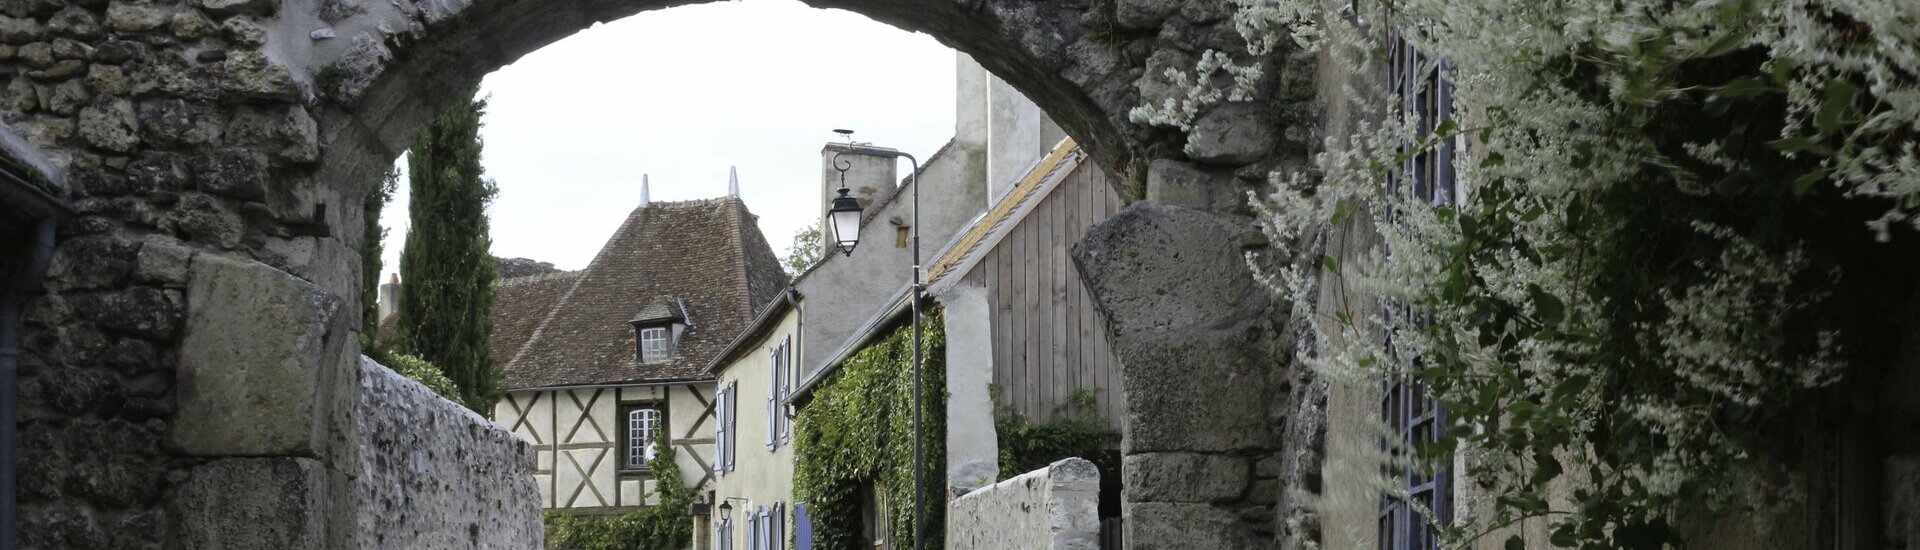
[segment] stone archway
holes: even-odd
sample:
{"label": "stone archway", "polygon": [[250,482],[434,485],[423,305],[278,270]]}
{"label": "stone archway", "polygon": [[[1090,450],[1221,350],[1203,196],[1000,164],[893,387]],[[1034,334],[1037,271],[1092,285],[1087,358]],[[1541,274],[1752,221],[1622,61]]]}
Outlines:
{"label": "stone archway", "polygon": [[[241,520],[218,517],[231,508],[191,499],[220,499],[220,491],[277,490],[317,506],[352,483],[358,463],[350,442],[358,287],[359,199],[431,116],[493,69],[597,22],[695,2],[666,0],[21,0],[0,7],[0,107],[11,147],[32,148],[52,160],[46,178],[79,215],[61,229],[45,293],[26,307],[21,391],[20,531],[26,547],[134,546],[177,543],[183,531],[209,537]],[[1158,441],[1129,451],[1129,468],[1241,462],[1278,448],[1265,406],[1234,412],[1203,407],[1197,418],[1228,414],[1234,435],[1215,438],[1135,438],[1194,426],[1159,425],[1153,420],[1196,404],[1216,376],[1262,375],[1274,354],[1273,309],[1244,281],[1245,196],[1270,170],[1303,162],[1312,133],[1312,58],[1275,56],[1256,102],[1217,107],[1202,116],[1193,136],[1129,123],[1130,108],[1177,93],[1161,74],[1168,68],[1187,68],[1204,49],[1241,50],[1226,0],[807,0],[816,7],[848,9],[901,28],[924,32],[968,54],[1031,98],[1114,174],[1128,197],[1200,209],[1142,208],[1117,219],[1083,255],[1084,270],[1115,333],[1123,362],[1180,377],[1142,377],[1138,383],[1189,388],[1132,408],[1128,440]],[[350,499],[341,497],[278,528],[310,530],[312,547],[356,547]],[[1228,292],[1158,293],[1147,284],[1177,285],[1200,255],[1235,282]],[[1171,519],[1216,496],[1145,491],[1129,501],[1166,504]],[[1254,526],[1161,523],[1155,529],[1236,530],[1229,543],[1272,532],[1272,521]],[[237,468],[251,473],[253,486],[192,485],[194,479]],[[1228,349],[1232,354],[1169,355],[1168,349]],[[1212,327],[1197,334],[1167,330],[1165,322]],[[1248,495],[1242,516],[1260,516],[1262,498]],[[1166,263],[1137,258],[1176,251]],[[1111,277],[1144,269],[1155,277]]]}

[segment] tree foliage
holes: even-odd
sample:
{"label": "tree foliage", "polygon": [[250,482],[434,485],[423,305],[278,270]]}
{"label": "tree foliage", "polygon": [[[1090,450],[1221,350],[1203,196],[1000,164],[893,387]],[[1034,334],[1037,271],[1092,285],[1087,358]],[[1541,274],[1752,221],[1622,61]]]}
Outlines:
{"label": "tree foliage", "polygon": [[784,262],[785,266],[790,276],[796,276],[804,272],[822,259],[824,242],[821,227],[817,221],[795,232]]}
{"label": "tree foliage", "polygon": [[[862,531],[862,487],[869,486],[889,503],[888,531],[893,541],[911,541],[913,534],[912,518],[914,479],[912,353],[911,324],[899,323],[885,338],[877,340],[849,358],[816,389],[796,421],[795,498],[806,503],[814,531],[813,547],[822,550],[850,550],[872,548]],[[946,397],[944,378],[945,345],[942,315],[936,308],[923,319],[923,460],[926,485],[925,535],[928,548],[942,548],[945,504],[945,425]]]}
{"label": "tree foliage", "polygon": [[657,503],[622,515],[607,517],[587,517],[567,515],[563,512],[548,511],[546,529],[549,548],[556,550],[675,550],[687,547],[691,543],[692,527],[691,505],[697,488],[685,487],[680,475],[673,448],[657,436],[655,442],[656,454],[648,463],[655,482]]}
{"label": "tree foliage", "polygon": [[492,406],[504,392],[499,371],[488,356],[491,331],[490,309],[496,289],[497,268],[491,255],[487,207],[497,192],[493,182],[485,178],[481,162],[482,143],[478,134],[486,101],[475,99],[460,103],[439,116],[417,137],[408,154],[410,228],[401,257],[401,272],[406,285],[398,312],[397,337],[400,347],[438,366],[460,388],[461,402],[484,415],[490,415]]}
{"label": "tree foliage", "polygon": [[385,207],[391,200],[398,181],[398,169],[390,167],[383,176],[379,185],[368,193],[363,200],[363,243],[360,251],[362,272],[361,304],[362,316],[361,340],[363,349],[371,349],[377,345],[375,339],[378,333],[379,317],[378,297],[383,271],[384,239],[388,232],[379,222]]}

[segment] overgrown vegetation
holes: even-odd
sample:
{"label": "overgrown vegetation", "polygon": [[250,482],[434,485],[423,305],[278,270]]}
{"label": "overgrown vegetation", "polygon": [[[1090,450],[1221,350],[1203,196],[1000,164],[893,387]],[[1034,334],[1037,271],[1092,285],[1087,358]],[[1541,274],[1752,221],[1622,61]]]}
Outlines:
{"label": "overgrown vegetation", "polygon": [[402,375],[419,382],[443,397],[458,403],[461,397],[458,387],[440,371],[438,367],[425,360],[413,355],[403,354],[383,354],[375,360]]}
{"label": "overgrown vegetation", "polygon": [[401,273],[407,287],[400,300],[395,344],[399,350],[418,355],[441,368],[442,372],[460,388],[461,402],[482,415],[491,416],[493,405],[504,392],[500,371],[488,355],[492,326],[489,312],[496,290],[497,268],[490,253],[487,207],[497,192],[493,181],[486,179],[480,163],[482,144],[478,134],[486,101],[472,98],[453,107],[434,120],[416,139],[408,153],[410,227],[401,258]]}
{"label": "overgrown vegetation", "polygon": [[[1851,374],[1886,364],[1894,353],[1888,320],[1913,291],[1920,219],[1920,22],[1911,6],[1899,1],[1745,0],[1700,3],[1500,0],[1405,0],[1336,4],[1310,0],[1238,0],[1237,24],[1252,56],[1207,51],[1193,74],[1172,75],[1192,92],[1136,111],[1136,121],[1184,127],[1208,103],[1249,98],[1264,84],[1256,58],[1293,44],[1316,49],[1351,74],[1378,74],[1388,28],[1429,56],[1417,73],[1443,72],[1454,84],[1455,117],[1428,122],[1398,108],[1410,99],[1355,84],[1341,94],[1370,118],[1345,138],[1327,142],[1313,172],[1275,174],[1273,195],[1256,198],[1272,243],[1305,261],[1265,273],[1316,334],[1299,359],[1325,375],[1363,390],[1393,376],[1428,385],[1443,403],[1451,421],[1436,443],[1375,456],[1400,477],[1450,462],[1458,452],[1491,499],[1456,506],[1461,522],[1434,526],[1461,546],[1526,518],[1546,522],[1555,547],[1650,548],[1683,544],[1680,526],[1697,510],[1765,510],[1791,504],[1796,489],[1771,448],[1784,421],[1814,409],[1854,414],[1830,389]],[[1439,207],[1417,193],[1405,162],[1451,142],[1467,146],[1453,161],[1465,198]],[[1316,256],[1326,229],[1358,218],[1380,243],[1351,257]],[[1403,479],[1330,479],[1327,485],[1374,486],[1405,498]],[[1329,466],[1329,474],[1380,475],[1376,465]],[[1226,91],[1208,84],[1213,76],[1234,80]],[[1509,548],[1530,542],[1512,533]]]}
{"label": "overgrown vegetation", "polygon": [[[1006,479],[1041,468],[1065,458],[1076,457],[1087,459],[1100,468],[1103,480],[1119,474],[1117,453],[1112,452],[1121,435],[1107,426],[1107,420],[1098,413],[1097,398],[1091,390],[1079,389],[1071,397],[1070,403],[1056,411],[1055,420],[1035,423],[1013,407],[1001,405],[995,407],[995,424],[998,449],[999,479]],[[1000,387],[991,388],[996,403],[1000,402]]]}
{"label": "overgrown vegetation", "polygon": [[[913,437],[912,332],[909,323],[899,323],[885,336],[850,357],[812,393],[811,402],[801,409],[797,422],[795,481],[796,500],[806,502],[814,531],[813,547],[822,550],[850,550],[872,548],[862,529],[862,486],[870,486],[888,502],[890,546],[906,547],[912,539],[913,467]],[[942,313],[934,308],[923,321],[923,462],[926,481],[925,535],[927,548],[943,547],[946,402],[944,375],[945,344]]]}
{"label": "overgrown vegetation", "polygon": [[549,548],[555,550],[625,550],[648,549],[673,550],[687,547],[691,543],[692,531],[691,504],[697,489],[684,486],[677,466],[674,449],[655,438],[656,455],[647,462],[656,481],[657,503],[619,516],[575,516],[551,510],[546,515],[546,535]]}

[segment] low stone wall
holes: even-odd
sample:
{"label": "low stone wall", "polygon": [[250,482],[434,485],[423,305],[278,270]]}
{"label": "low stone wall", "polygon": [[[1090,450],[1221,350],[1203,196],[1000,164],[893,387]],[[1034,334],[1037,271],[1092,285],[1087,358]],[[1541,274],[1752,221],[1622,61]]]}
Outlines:
{"label": "low stone wall", "polygon": [[964,495],[950,503],[947,543],[949,550],[1045,549],[1068,550],[1097,550],[1099,531],[1098,502],[1100,483],[1098,470],[1091,462],[1078,458],[1070,458]]}
{"label": "low stone wall", "polygon": [[462,548],[527,550],[543,547],[544,532],[538,492],[532,476],[534,457],[530,446],[500,426],[373,361],[363,358],[360,367],[360,392],[356,410],[362,468],[355,484],[358,548],[370,549]]}

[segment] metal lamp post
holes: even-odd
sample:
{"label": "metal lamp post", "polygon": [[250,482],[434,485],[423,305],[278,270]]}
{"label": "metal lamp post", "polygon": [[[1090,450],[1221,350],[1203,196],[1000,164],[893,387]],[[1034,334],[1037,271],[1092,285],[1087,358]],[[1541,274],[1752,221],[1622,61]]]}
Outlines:
{"label": "metal lamp post", "polygon": [[[837,248],[849,256],[858,242],[859,221],[862,215],[861,208],[845,186],[845,172],[853,167],[851,162],[842,163],[840,156],[849,154],[856,155],[908,159],[912,168],[909,180],[911,190],[911,210],[912,284],[909,297],[912,310],[913,351],[912,358],[914,459],[914,503],[912,512],[915,550],[924,550],[923,510],[924,506],[924,474],[922,413],[921,352],[922,343],[921,304],[924,287],[922,279],[918,213],[918,161],[912,155],[896,150],[854,146],[848,150],[836,153],[831,162],[841,175],[842,185],[829,211]],[[845,135],[852,132],[839,131]]]}

